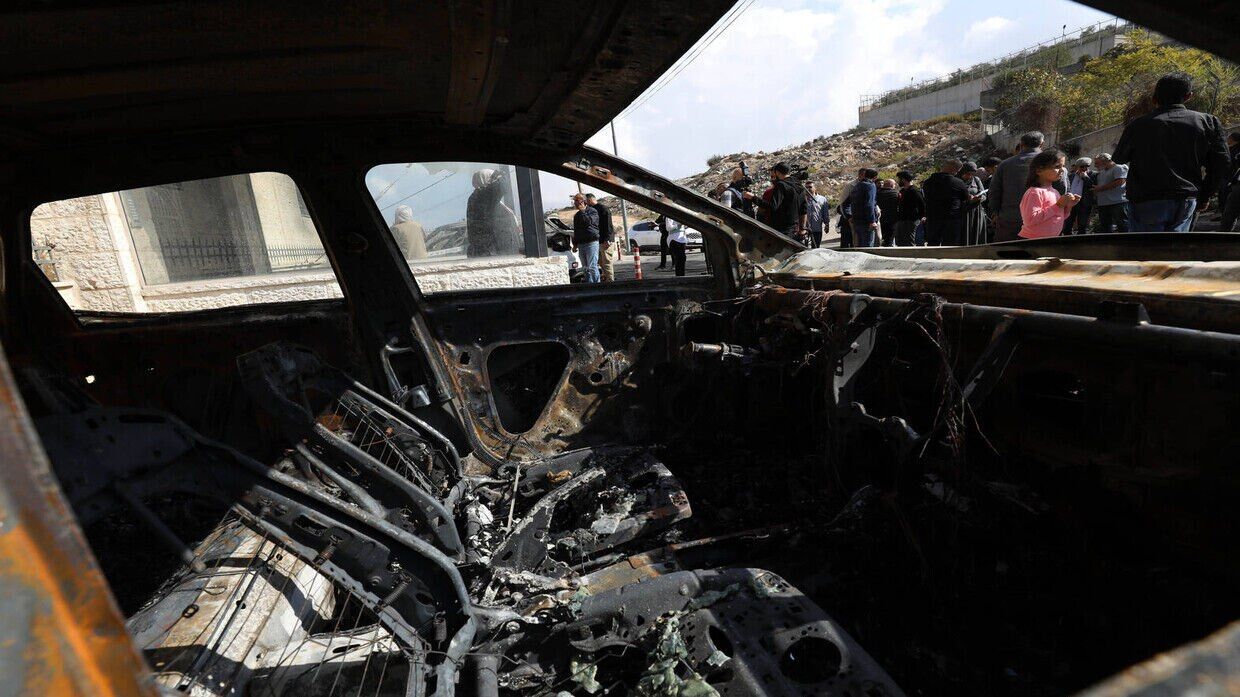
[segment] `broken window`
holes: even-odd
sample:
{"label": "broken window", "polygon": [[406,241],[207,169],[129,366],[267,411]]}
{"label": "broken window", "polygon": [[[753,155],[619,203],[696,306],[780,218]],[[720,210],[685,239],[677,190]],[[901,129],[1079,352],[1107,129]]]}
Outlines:
{"label": "broken window", "polygon": [[[585,269],[573,243],[574,210],[570,195],[584,190],[574,181],[546,172],[502,164],[467,162],[388,163],[371,168],[366,177],[367,187],[400,253],[408,263],[422,293],[563,285],[585,281]],[[600,196],[598,202],[607,208],[615,242],[609,250],[599,249],[602,280],[634,280],[634,252],[659,255],[661,233],[654,223],[655,213],[629,204],[625,210],[617,198],[585,189]],[[693,252],[704,248],[702,232],[684,227],[686,248]],[[609,259],[613,270],[611,279],[603,267]],[[691,275],[703,276],[704,264]],[[671,278],[647,276],[647,281]]]}
{"label": "broken window", "polygon": [[242,305],[342,297],[341,292],[314,223],[293,180],[284,174],[264,172],[175,183],[94,195],[43,204],[34,210],[30,220],[34,261],[74,310],[135,313],[190,311]]}

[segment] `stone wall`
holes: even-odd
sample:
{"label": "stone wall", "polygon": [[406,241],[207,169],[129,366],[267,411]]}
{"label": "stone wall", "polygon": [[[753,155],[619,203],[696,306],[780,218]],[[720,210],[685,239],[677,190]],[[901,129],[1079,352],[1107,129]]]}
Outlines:
{"label": "stone wall", "polygon": [[[315,271],[311,272],[292,272],[195,282],[153,285],[142,288],[141,293],[148,312],[191,311],[233,306],[340,298],[343,294],[332,271]],[[414,264],[412,269],[420,290],[428,294],[452,291],[543,286],[569,283],[568,267],[560,257],[539,258],[505,257],[505,258]]]}
{"label": "stone wall", "polygon": [[415,262],[410,266],[421,292],[428,294],[450,291],[547,286],[568,284],[570,281],[568,267],[563,257],[552,256],[540,258],[504,257],[492,259],[462,259],[454,261],[428,262]]}
{"label": "stone wall", "polygon": [[117,194],[77,198],[44,204],[35,209],[30,220],[33,245],[52,247],[58,289],[68,302],[77,302],[82,309],[119,312],[145,312],[138,289],[141,285],[141,278],[124,223]]}
{"label": "stone wall", "polygon": [[[30,218],[34,246],[51,246],[57,275],[52,284],[71,307],[82,310],[112,312],[181,312],[244,305],[343,297],[333,271],[319,269],[177,283],[145,284],[118,194],[114,193],[55,202],[38,207]],[[488,259],[456,259],[415,262],[411,267],[421,290],[427,294],[451,291],[569,284],[568,266],[561,256],[541,258],[507,257]]]}
{"label": "stone wall", "polygon": [[333,272],[329,271],[291,272],[193,282],[153,285],[142,288],[141,293],[149,312],[181,312],[247,305],[339,298],[343,295]]}

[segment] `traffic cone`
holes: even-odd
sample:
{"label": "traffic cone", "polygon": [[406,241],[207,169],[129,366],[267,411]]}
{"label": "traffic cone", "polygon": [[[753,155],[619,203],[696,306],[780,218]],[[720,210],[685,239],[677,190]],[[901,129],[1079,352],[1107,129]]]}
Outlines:
{"label": "traffic cone", "polygon": [[633,250],[634,268],[636,280],[643,280],[640,256],[640,246],[635,246]]}

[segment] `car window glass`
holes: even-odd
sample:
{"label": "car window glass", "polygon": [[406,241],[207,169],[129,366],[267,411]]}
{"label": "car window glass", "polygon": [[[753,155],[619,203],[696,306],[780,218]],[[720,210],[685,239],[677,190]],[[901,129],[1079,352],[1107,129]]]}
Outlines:
{"label": "car window glass", "polygon": [[[503,164],[468,162],[385,163],[369,170],[366,185],[422,293],[563,285],[587,280],[581,245],[574,245],[574,219],[577,213],[569,198],[580,191],[577,183],[545,172]],[[622,209],[617,199],[599,193],[599,202],[611,222],[613,243],[599,250],[600,280],[607,280],[609,263],[611,278],[621,282],[636,278],[632,253],[638,249],[657,262],[660,240],[650,212],[629,205]],[[698,231],[689,231],[688,245],[693,252],[701,249],[702,237]],[[699,276],[706,273],[702,254],[695,254],[691,266]],[[643,274],[647,280],[660,280],[663,275]]]}
{"label": "car window glass", "polygon": [[94,195],[42,204],[33,211],[30,220],[34,261],[73,310],[132,313],[175,312],[269,303],[337,298],[343,296],[312,219],[293,180],[284,174],[264,172],[190,181]]}

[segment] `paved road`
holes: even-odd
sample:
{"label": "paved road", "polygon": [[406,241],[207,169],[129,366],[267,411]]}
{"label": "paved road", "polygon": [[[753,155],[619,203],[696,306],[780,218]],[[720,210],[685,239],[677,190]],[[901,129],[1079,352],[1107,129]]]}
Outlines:
{"label": "paved road", "polygon": [[[667,278],[673,278],[674,274],[671,269],[671,260],[669,256],[667,270],[662,271],[656,270],[659,262],[659,255],[657,251],[651,254],[643,254],[641,258],[642,272],[644,280]],[[698,251],[689,251],[686,258],[686,276],[706,274],[705,255]],[[625,253],[621,259],[617,261],[615,269],[617,280],[633,280],[635,276],[634,262],[631,254]]]}
{"label": "paved road", "polygon": [[[669,256],[667,270],[655,270],[659,262],[659,255],[658,251],[642,252],[641,260],[643,280],[667,278],[674,278],[674,274],[671,268],[671,260]],[[687,253],[686,264],[686,276],[703,275],[708,275],[705,262],[705,255],[700,251],[692,250]],[[626,251],[621,258],[616,261],[616,279],[622,281],[635,279],[633,256]],[[823,246],[829,248],[837,248],[839,243],[839,235],[833,232],[824,237]]]}

